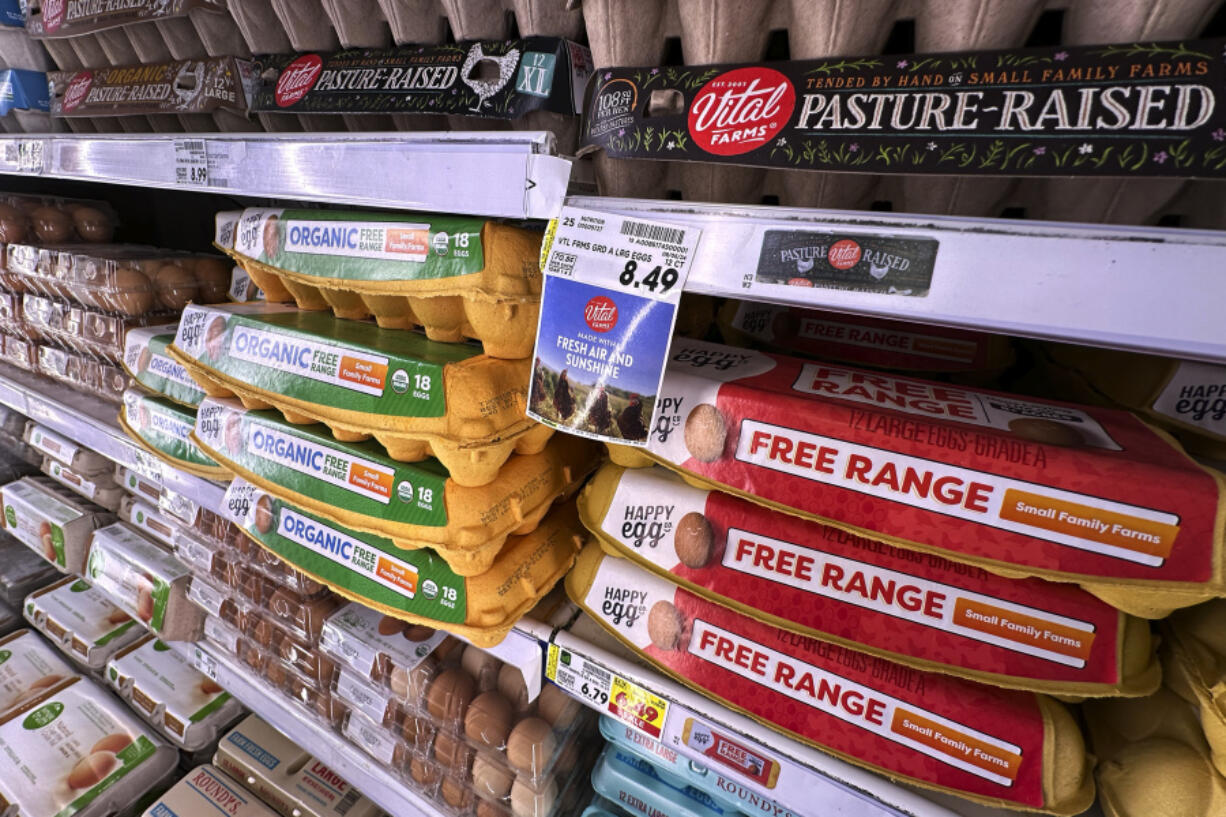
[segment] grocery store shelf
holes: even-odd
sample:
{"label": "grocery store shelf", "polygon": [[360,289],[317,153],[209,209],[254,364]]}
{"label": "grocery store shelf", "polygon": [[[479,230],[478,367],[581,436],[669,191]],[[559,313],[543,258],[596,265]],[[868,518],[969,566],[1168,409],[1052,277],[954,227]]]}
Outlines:
{"label": "grocery store shelf", "polygon": [[522,218],[547,218],[555,215],[566,192],[571,162],[555,155],[555,137],[546,131],[363,134],[312,134],[54,135],[30,137],[0,137],[0,174],[13,174],[262,197],[341,203],[351,205]]}
{"label": "grocery store shelf", "polygon": [[195,665],[197,669],[212,678],[251,710],[292,740],[326,762],[328,767],[390,814],[399,817],[444,817],[443,812],[433,803],[414,792],[378,762],[329,728],[294,708],[289,701],[228,659],[218,654],[205,645],[182,642],[170,642],[172,647]]}
{"label": "grocery store shelf", "polygon": [[[1226,363],[1226,339],[1216,298],[1222,265],[1226,264],[1226,232],[1123,226],[925,216],[571,196],[566,205],[701,227],[702,232],[686,291],[1035,337],[1070,341]],[[813,263],[813,250],[844,238],[891,239],[876,246],[884,254],[898,247],[935,244],[935,261],[927,294],[837,289],[763,282],[757,275],[764,261],[778,276],[785,263],[800,264],[797,275]],[[783,251],[787,257],[764,257],[764,247]],[[880,256],[883,283],[890,261]]]}
{"label": "grocery store shelf", "polygon": [[36,376],[6,364],[0,364],[0,404],[5,405],[68,438],[140,473],[201,506],[216,510],[222,505],[224,486],[183,472],[149,454],[128,438],[117,423],[118,407],[101,401],[97,397]]}
{"label": "grocery store shelf", "polygon": [[[800,815],[811,814],[818,803],[822,814],[834,817],[1002,817],[1014,813],[903,786],[783,736],[679,684],[633,659],[587,616],[580,616],[569,629],[554,634],[546,673],[575,698],[605,715],[611,715],[659,740],[695,762],[718,769],[722,775]],[[638,696],[661,714],[656,724],[637,724],[633,715],[621,715],[610,692],[614,687]],[[756,755],[768,784],[722,757],[751,758]],[[723,737],[722,745],[739,747],[731,751],[704,753],[699,749],[703,735]]]}

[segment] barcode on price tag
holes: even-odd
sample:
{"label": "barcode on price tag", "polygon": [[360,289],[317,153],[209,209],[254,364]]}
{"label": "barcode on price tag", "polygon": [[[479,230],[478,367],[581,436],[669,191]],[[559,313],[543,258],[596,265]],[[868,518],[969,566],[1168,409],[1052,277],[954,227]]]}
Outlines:
{"label": "barcode on price tag", "polygon": [[132,469],[139,474],[160,486],[164,486],[163,462],[156,457],[143,450],[136,449]]}
{"label": "barcode on price tag", "polygon": [[26,173],[42,173],[44,165],[44,141],[27,139],[20,142],[18,161],[19,170]]}
{"label": "barcode on price tag", "polygon": [[207,148],[206,141],[202,139],[178,139],[173,142],[174,149],[175,181],[176,185],[188,187],[206,187],[210,186]]}

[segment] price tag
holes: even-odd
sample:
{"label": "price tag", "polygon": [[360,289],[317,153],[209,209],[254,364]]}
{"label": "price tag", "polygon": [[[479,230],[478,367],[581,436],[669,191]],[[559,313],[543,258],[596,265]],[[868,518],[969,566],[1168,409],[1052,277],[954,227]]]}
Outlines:
{"label": "price tag", "polygon": [[36,139],[27,139],[21,141],[19,146],[18,165],[19,170],[24,173],[41,174],[44,169],[45,141]]}
{"label": "price tag", "polygon": [[206,139],[177,139],[173,141],[175,173],[175,184],[184,187],[210,187],[208,157]]}
{"label": "price tag", "polygon": [[653,418],[680,297],[701,233],[699,228],[618,216],[579,208],[565,208],[551,224],[542,248],[544,280],[528,415],[546,424],[584,437],[644,447]]}
{"label": "price tag", "polygon": [[164,463],[155,456],[137,447],[134,451],[132,470],[159,486],[164,486]]}
{"label": "price tag", "polygon": [[209,678],[214,681],[218,681],[218,665],[215,658],[203,650],[200,646],[196,645],[193,650],[193,664],[196,669]]}
{"label": "price tag", "polygon": [[669,702],[634,683],[566,649],[550,643],[546,661],[546,676],[565,691],[657,740],[661,737],[669,708]]}

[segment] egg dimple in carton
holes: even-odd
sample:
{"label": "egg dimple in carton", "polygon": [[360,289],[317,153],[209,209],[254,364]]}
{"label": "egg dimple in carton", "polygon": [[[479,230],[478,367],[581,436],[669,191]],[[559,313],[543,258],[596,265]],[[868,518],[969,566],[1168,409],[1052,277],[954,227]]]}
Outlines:
{"label": "egg dimple in carton", "polygon": [[11,242],[7,249],[7,281],[20,287],[19,292],[31,291],[128,318],[176,314],[190,302],[214,303],[227,301],[231,267],[223,260],[213,255],[184,253],[137,245],[114,244],[30,243]]}
{"label": "egg dimple in carton", "polygon": [[1220,776],[1226,777],[1226,640],[1223,636],[1222,623],[1226,614],[1226,600],[1218,599],[1202,605],[1177,612],[1163,623],[1163,665],[1167,686],[1196,709],[1212,761]]}
{"label": "egg dimple in carton", "polygon": [[81,817],[98,817],[118,813],[169,781],[180,755],[100,685],[87,678],[73,677],[51,687],[48,694],[12,711],[0,721],[0,812],[9,817],[71,813]]}
{"label": "egg dimple in carton", "polygon": [[0,638],[0,648],[9,654],[6,660],[0,667],[0,719],[17,707],[45,693],[49,688],[63,680],[76,674],[76,670],[63,659],[62,655],[34,630],[21,629]]}
{"label": "egg dimple in carton", "polygon": [[120,427],[145,450],[173,466],[198,476],[209,478],[226,478],[229,471],[197,444],[192,431],[197,421],[196,411],[159,396],[145,394],[138,389],[128,388],[122,394],[123,405],[119,417]]}
{"label": "egg dimple in carton", "polygon": [[64,486],[110,512],[116,512],[124,493],[115,483],[109,472],[92,475],[85,474],[49,456],[43,459],[42,472]]}
{"label": "egg dimple in carton", "polygon": [[934,552],[1011,577],[1032,576],[1076,583],[1121,611],[1143,618],[1161,618],[1173,610],[1226,594],[1223,569],[1222,474],[1197,464],[1167,435],[1124,411],[1038,399],[890,375],[689,340],[673,342],[659,400],[680,408],[652,431],[646,450],[611,444],[613,462],[633,468],[659,461],[693,484],[738,494],[746,499],[907,549]]}
{"label": "egg dimple in carton", "polygon": [[553,431],[524,417],[530,365],[527,359],[513,361],[486,357],[469,346],[433,342],[415,333],[384,330],[366,323],[343,320],[284,305],[188,306],[169,354],[210,397],[237,397],[247,409],[277,409],[292,424],[324,423],[337,438],[356,442],[373,437],[397,460],[416,461],[436,457],[460,484],[477,486],[493,480],[509,455],[539,453]]}
{"label": "egg dimple in carton", "polygon": [[212,679],[197,671],[187,659],[154,636],[149,635],[120,651],[108,661],[105,674],[108,684],[168,741],[189,752],[198,751],[216,743],[221,732],[243,713],[243,706]]}
{"label": "egg dimple in carton", "polygon": [[108,403],[117,404],[122,403],[122,396],[129,383],[129,378],[119,367],[100,361],[93,356],[66,350],[54,345],[37,345],[34,371],[44,376],[71,386],[100,398]]}
{"label": "egg dimple in carton", "polygon": [[489,356],[519,360],[532,355],[541,289],[539,266],[540,232],[481,218],[422,215],[408,216],[358,211],[300,210],[249,208],[242,212],[235,229],[233,213],[218,213],[215,246],[238,261],[270,302],[294,300],[302,310],[332,310],[339,318],[358,319],[373,317],[381,327],[402,329],[421,325],[432,340],[455,342],[470,338],[480,341]]}
{"label": "egg dimple in carton", "polygon": [[114,521],[114,516],[47,477],[24,477],[0,487],[0,499],[3,503],[6,530],[25,546],[62,571],[77,574],[84,574],[91,531]]}
{"label": "egg dimple in carton", "polygon": [[[348,528],[391,538],[397,546],[408,549],[431,548],[460,576],[474,576],[489,570],[508,537],[534,531],[553,503],[572,494],[585,474],[594,466],[594,448],[585,441],[563,435],[554,436],[539,454],[511,456],[492,483],[479,487],[459,486],[436,460],[410,464],[394,461],[374,442],[344,443],[316,427],[290,425],[275,413],[247,411],[236,402],[207,398],[198,411],[194,440],[228,470],[276,498],[344,524]],[[272,516],[267,515],[263,532],[271,530]]]}
{"label": "egg dimple in carton", "polygon": [[191,573],[167,549],[146,538],[124,523],[116,523],[93,532],[87,566],[89,579],[115,603],[165,640],[192,641],[199,637],[202,619],[199,609],[189,602],[186,593]]}
{"label": "egg dimple in carton", "polygon": [[110,601],[107,596],[84,579],[69,576],[32,593],[26,598],[24,612],[27,621],[46,636],[77,665],[94,674],[100,673],[108,661],[117,651],[141,637],[145,631],[131,616]]}
{"label": "egg dimple in carton", "polygon": [[1088,701],[1082,706],[1093,750],[1099,760],[1096,770],[1099,793],[1099,805],[1106,817],[1149,817],[1153,815],[1178,815],[1182,817],[1208,817],[1222,813],[1226,806],[1226,779],[1215,766],[1195,709],[1168,686],[1163,686],[1153,695],[1142,699],[1099,701]]}

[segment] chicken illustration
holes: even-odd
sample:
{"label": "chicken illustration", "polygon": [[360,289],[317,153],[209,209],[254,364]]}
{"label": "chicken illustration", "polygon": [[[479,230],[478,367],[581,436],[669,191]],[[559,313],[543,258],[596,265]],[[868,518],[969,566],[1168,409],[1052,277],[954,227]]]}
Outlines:
{"label": "chicken illustration", "polygon": [[559,418],[566,421],[574,411],[575,404],[568,380],[567,370],[563,369],[554,388],[553,404]]}
{"label": "chicken illustration", "polygon": [[535,358],[534,374],[531,384],[531,390],[529,400],[529,405],[535,408],[544,404],[546,400],[546,392],[542,367],[540,357]]}
{"label": "chicken illustration", "polygon": [[643,421],[640,395],[632,394],[628,406],[620,412],[617,421],[618,428],[623,439],[634,440],[645,440],[647,436],[647,429]]}
{"label": "chicken illustration", "polygon": [[597,431],[604,431],[612,426],[613,419],[610,410],[608,396],[603,386],[598,386],[596,396],[588,415],[593,425]]}
{"label": "chicken illustration", "polygon": [[[471,46],[461,69],[461,79],[478,95],[478,104],[468,110],[479,114],[487,99],[503,88],[511,78],[519,62],[520,53],[519,49],[512,49],[502,56],[486,56],[483,51],[482,44],[478,42]],[[483,63],[492,63],[498,66],[498,79],[481,77]]]}
{"label": "chicken illustration", "polygon": [[875,264],[870,261],[869,269],[868,271],[871,277],[877,280],[879,280],[889,273],[890,269],[889,264],[879,265]]}

